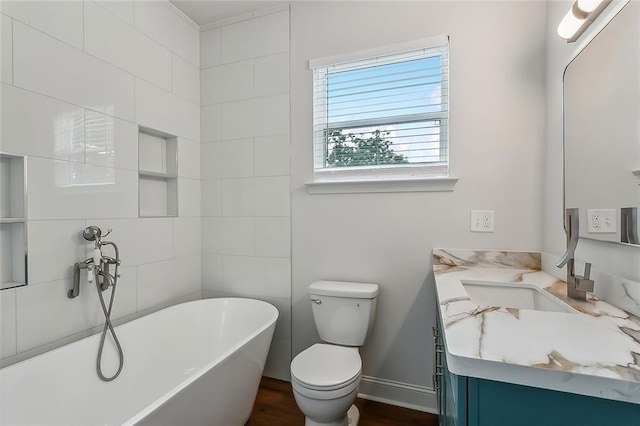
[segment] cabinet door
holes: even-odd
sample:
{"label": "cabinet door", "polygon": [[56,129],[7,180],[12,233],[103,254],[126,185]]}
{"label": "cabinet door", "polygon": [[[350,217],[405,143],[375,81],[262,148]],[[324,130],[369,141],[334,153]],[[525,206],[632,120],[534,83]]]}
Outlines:
{"label": "cabinet door", "polygon": [[470,425],[485,426],[517,425],[523,426],[640,426],[640,405],[574,394],[474,378],[469,378],[468,392]]}

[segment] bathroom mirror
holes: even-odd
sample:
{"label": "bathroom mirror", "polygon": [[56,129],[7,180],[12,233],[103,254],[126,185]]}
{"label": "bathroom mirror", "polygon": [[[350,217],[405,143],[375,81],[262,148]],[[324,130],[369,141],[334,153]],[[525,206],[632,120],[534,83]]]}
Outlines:
{"label": "bathroom mirror", "polygon": [[566,68],[564,78],[564,156],[565,178],[565,208],[576,207],[580,209],[580,237],[612,242],[639,245],[637,231],[640,206],[640,2],[631,1],[627,4],[607,25],[576,57]]}

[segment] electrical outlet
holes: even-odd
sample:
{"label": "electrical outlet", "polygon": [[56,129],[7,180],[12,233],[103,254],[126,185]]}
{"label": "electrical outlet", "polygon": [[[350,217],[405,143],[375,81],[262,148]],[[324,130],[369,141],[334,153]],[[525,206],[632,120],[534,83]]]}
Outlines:
{"label": "electrical outlet", "polygon": [[587,209],[587,227],[588,233],[617,233],[616,213],[616,209]]}
{"label": "electrical outlet", "polygon": [[471,210],[471,220],[470,224],[471,232],[494,232],[494,211],[490,210]]}

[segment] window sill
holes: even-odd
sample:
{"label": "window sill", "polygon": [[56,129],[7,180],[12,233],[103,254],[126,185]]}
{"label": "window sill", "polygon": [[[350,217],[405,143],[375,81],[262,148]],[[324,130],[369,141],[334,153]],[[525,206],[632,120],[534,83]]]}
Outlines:
{"label": "window sill", "polygon": [[405,179],[365,181],[332,181],[304,183],[309,194],[371,193],[410,192],[452,192],[459,178],[455,177],[450,177],[446,178]]}

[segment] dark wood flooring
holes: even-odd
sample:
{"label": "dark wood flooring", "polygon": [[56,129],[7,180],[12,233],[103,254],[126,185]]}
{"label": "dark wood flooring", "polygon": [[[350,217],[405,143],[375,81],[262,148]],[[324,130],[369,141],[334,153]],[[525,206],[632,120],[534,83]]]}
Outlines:
{"label": "dark wood flooring", "polygon": [[[251,417],[246,426],[304,426],[304,416],[297,407],[290,383],[269,378],[263,377],[261,383]],[[431,414],[395,406],[357,398],[356,405],[360,412],[359,426],[409,426],[413,425],[430,426],[437,426],[437,416]]]}

